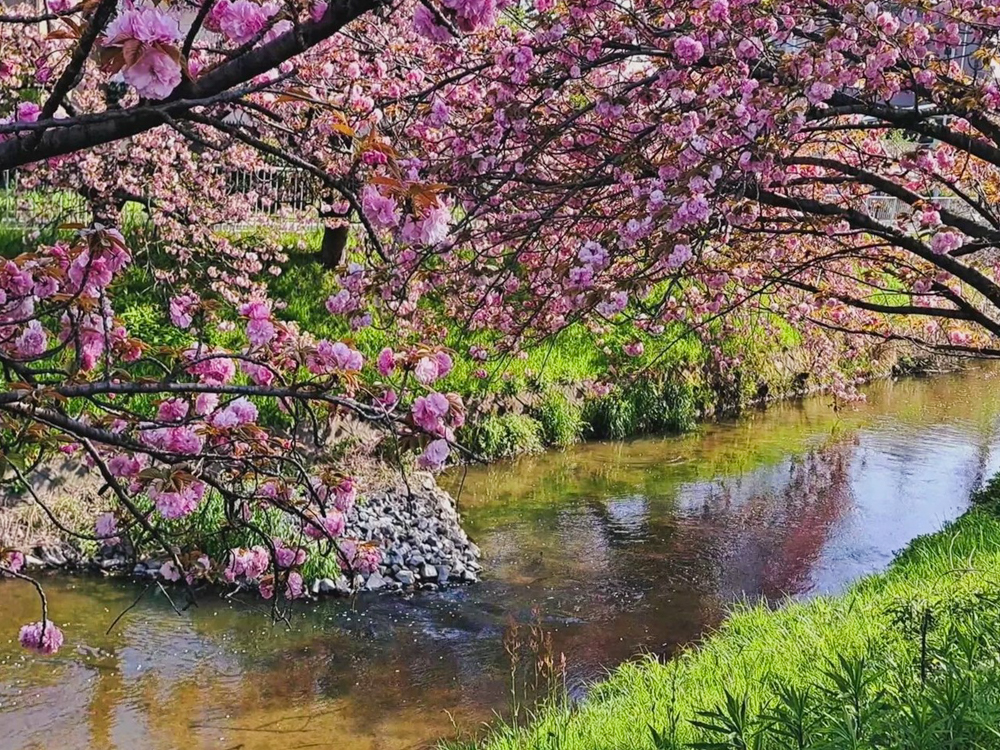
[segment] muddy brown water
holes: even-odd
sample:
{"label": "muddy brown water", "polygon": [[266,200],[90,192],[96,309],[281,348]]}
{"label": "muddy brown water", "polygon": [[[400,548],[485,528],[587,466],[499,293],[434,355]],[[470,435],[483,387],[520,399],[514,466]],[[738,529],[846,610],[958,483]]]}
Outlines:
{"label": "muddy brown water", "polygon": [[778,406],[734,422],[706,425],[688,436],[592,445],[450,475],[443,482],[458,494],[467,528],[483,549],[486,578],[480,585],[405,598],[375,597],[298,607],[288,629],[273,625],[255,602],[227,602],[208,594],[180,618],[162,597],[148,597],[126,615],[110,636],[104,631],[141,589],[129,583],[81,578],[47,579],[52,618],[66,631],[67,645],[55,658],[28,657],[15,644],[18,625],[38,619],[37,601],[25,583],[0,581],[0,749],[120,750],[349,748],[395,750],[433,745],[437,739],[481,731],[481,723],[509,710],[510,664],[503,642],[515,623],[537,622],[551,639],[552,654],[566,654],[567,686],[575,696],[621,661],[649,652],[667,656],[717,625],[733,601],[746,597],[780,603],[784,598],[836,593],[863,574],[882,569],[911,538],[938,529],[965,510],[971,491],[1000,466],[1000,381],[989,371],[883,383],[868,388],[866,404],[837,412],[824,397]]}

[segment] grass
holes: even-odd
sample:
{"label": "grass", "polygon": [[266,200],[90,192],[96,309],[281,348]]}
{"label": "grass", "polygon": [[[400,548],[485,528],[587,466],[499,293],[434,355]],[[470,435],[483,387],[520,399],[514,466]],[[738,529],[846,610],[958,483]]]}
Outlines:
{"label": "grass", "polygon": [[[462,440],[487,460],[535,452],[545,447],[562,447],[584,438],[620,440],[640,435],[682,432],[691,428],[700,414],[739,412],[762,388],[774,395],[792,390],[797,372],[810,369],[807,362],[797,362],[797,337],[785,322],[771,318],[750,321],[745,333],[721,336],[720,350],[727,356],[738,358],[740,364],[724,373],[712,362],[708,345],[676,323],[656,337],[629,323],[599,331],[577,324],[518,355],[492,360],[484,366],[465,355],[473,344],[492,350],[498,339],[487,332],[469,331],[459,320],[448,327],[443,344],[457,353],[454,371],[435,387],[459,393],[472,407]],[[280,275],[264,277],[272,298],[280,303],[275,315],[316,336],[349,341],[371,361],[385,345],[400,349],[406,344],[389,322],[352,332],[343,316],[331,316],[323,304],[336,287],[335,276],[316,261],[321,236],[320,232],[282,237],[288,257]],[[190,335],[171,326],[166,314],[169,287],[154,281],[153,266],[174,262],[158,249],[155,233],[151,235],[137,210],[129,210],[122,228],[140,260],[114,286],[115,309],[134,335],[161,346],[182,347],[190,343]],[[205,335],[213,347],[240,348],[245,342],[237,330],[210,326]],[[11,257],[32,244],[22,231],[0,230],[0,255]],[[586,395],[581,385],[608,380],[618,385],[609,393],[594,399]],[[623,355],[622,346],[636,340],[644,342],[644,354],[634,359]],[[49,242],[66,233],[52,226],[43,229],[39,241]],[[231,238],[235,241],[253,244],[252,231]],[[875,365],[871,362],[855,362],[863,376]],[[523,398],[530,393],[526,410]]]}
{"label": "grass", "polygon": [[622,665],[578,706],[558,698],[541,707],[527,725],[500,725],[482,740],[452,743],[450,747],[486,750],[666,750],[693,748],[708,750],[811,748],[826,750],[893,748],[1000,748],[1000,648],[998,580],[1000,576],[1000,484],[996,480],[977,496],[977,506],[943,531],[914,540],[885,573],[863,579],[842,595],[788,604],[776,610],[748,603],[738,606],[718,632],[666,663],[650,658]]}

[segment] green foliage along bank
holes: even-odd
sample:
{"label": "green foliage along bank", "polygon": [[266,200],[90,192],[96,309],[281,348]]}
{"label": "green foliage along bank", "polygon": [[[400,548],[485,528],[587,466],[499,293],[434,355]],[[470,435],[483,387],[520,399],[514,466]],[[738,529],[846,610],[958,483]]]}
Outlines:
{"label": "green foliage along bank", "polygon": [[885,573],[864,578],[841,595],[791,603],[776,610],[749,604],[740,605],[715,635],[666,663],[651,658],[622,665],[578,706],[557,698],[541,709],[526,726],[501,726],[477,742],[455,743],[450,747],[484,750],[749,750],[890,750],[967,750],[1000,747],[1000,482],[995,480],[975,497],[976,507],[940,532],[914,540]]}

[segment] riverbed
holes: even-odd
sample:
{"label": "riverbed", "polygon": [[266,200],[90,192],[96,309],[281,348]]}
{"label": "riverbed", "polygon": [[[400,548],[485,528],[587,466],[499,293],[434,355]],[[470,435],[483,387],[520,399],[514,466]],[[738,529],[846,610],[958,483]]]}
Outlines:
{"label": "riverbed", "polygon": [[[511,711],[511,650],[523,664],[565,658],[565,689],[574,697],[622,660],[651,653],[665,658],[711,631],[734,603],[746,599],[779,605],[784,599],[836,593],[864,574],[881,570],[912,537],[936,530],[966,510],[971,492],[1000,467],[1000,390],[993,370],[880,383],[866,390],[866,403],[834,409],[828,396],[778,405],[735,421],[704,425],[686,436],[594,445],[453,473],[441,480],[458,498],[468,532],[483,550],[484,581],[477,585],[409,596],[364,596],[352,602],[328,600],[296,608],[289,627],[272,624],[259,601],[228,602],[210,594],[179,616],[162,596],[147,596],[106,635],[105,631],[143,588],[115,580],[58,577],[46,580],[52,619],[66,631],[67,646],[55,657],[26,656],[15,643],[18,625],[38,619],[37,601],[28,585],[0,581],[0,747],[5,749],[241,749],[346,748],[390,750],[425,747],[444,737],[474,736],[491,717]],[[527,673],[522,668],[513,679],[519,695]]]}

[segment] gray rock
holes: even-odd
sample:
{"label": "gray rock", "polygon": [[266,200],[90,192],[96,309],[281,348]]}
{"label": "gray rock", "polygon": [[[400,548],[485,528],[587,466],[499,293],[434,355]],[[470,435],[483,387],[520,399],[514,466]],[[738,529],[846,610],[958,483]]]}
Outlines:
{"label": "gray rock", "polygon": [[322,579],[315,579],[310,586],[310,591],[314,596],[319,595],[322,591]]}
{"label": "gray rock", "polygon": [[401,566],[404,564],[404,560],[403,556],[398,550],[393,550],[388,553],[386,560],[390,566]]}
{"label": "gray rock", "polygon": [[148,575],[147,569],[144,564],[138,563],[140,564],[135,565],[132,571],[132,575],[138,577],[142,578]]}
{"label": "gray rock", "polygon": [[29,554],[30,555],[25,555],[25,564],[30,567],[41,567],[46,564],[39,558]]}
{"label": "gray rock", "polygon": [[58,549],[52,548],[53,549],[44,550],[43,553],[42,558],[46,565],[53,567],[62,567],[66,565],[67,561],[66,559]]}
{"label": "gray rock", "polygon": [[478,575],[474,572],[470,570],[465,570],[462,575],[462,580],[467,583],[474,583],[478,581]]}
{"label": "gray rock", "polygon": [[396,573],[395,579],[405,586],[412,586],[415,582],[415,577],[412,571],[404,569]]}
{"label": "gray rock", "polygon": [[446,565],[441,565],[438,569],[437,581],[439,585],[445,585],[448,581],[451,574],[451,569]]}
{"label": "gray rock", "polygon": [[373,572],[369,577],[365,584],[364,589],[367,591],[378,591],[386,587],[388,582],[385,580],[379,572]]}
{"label": "gray rock", "polygon": [[426,564],[421,565],[419,569],[419,574],[422,579],[427,580],[434,580],[438,577],[438,572],[434,565],[424,563]]}
{"label": "gray rock", "polygon": [[411,568],[418,568],[425,563],[425,558],[421,555],[411,555],[406,562],[407,566]]}
{"label": "gray rock", "polygon": [[323,578],[318,580],[318,588],[320,593],[327,594],[332,594],[337,593],[337,586],[334,580],[327,578]]}

